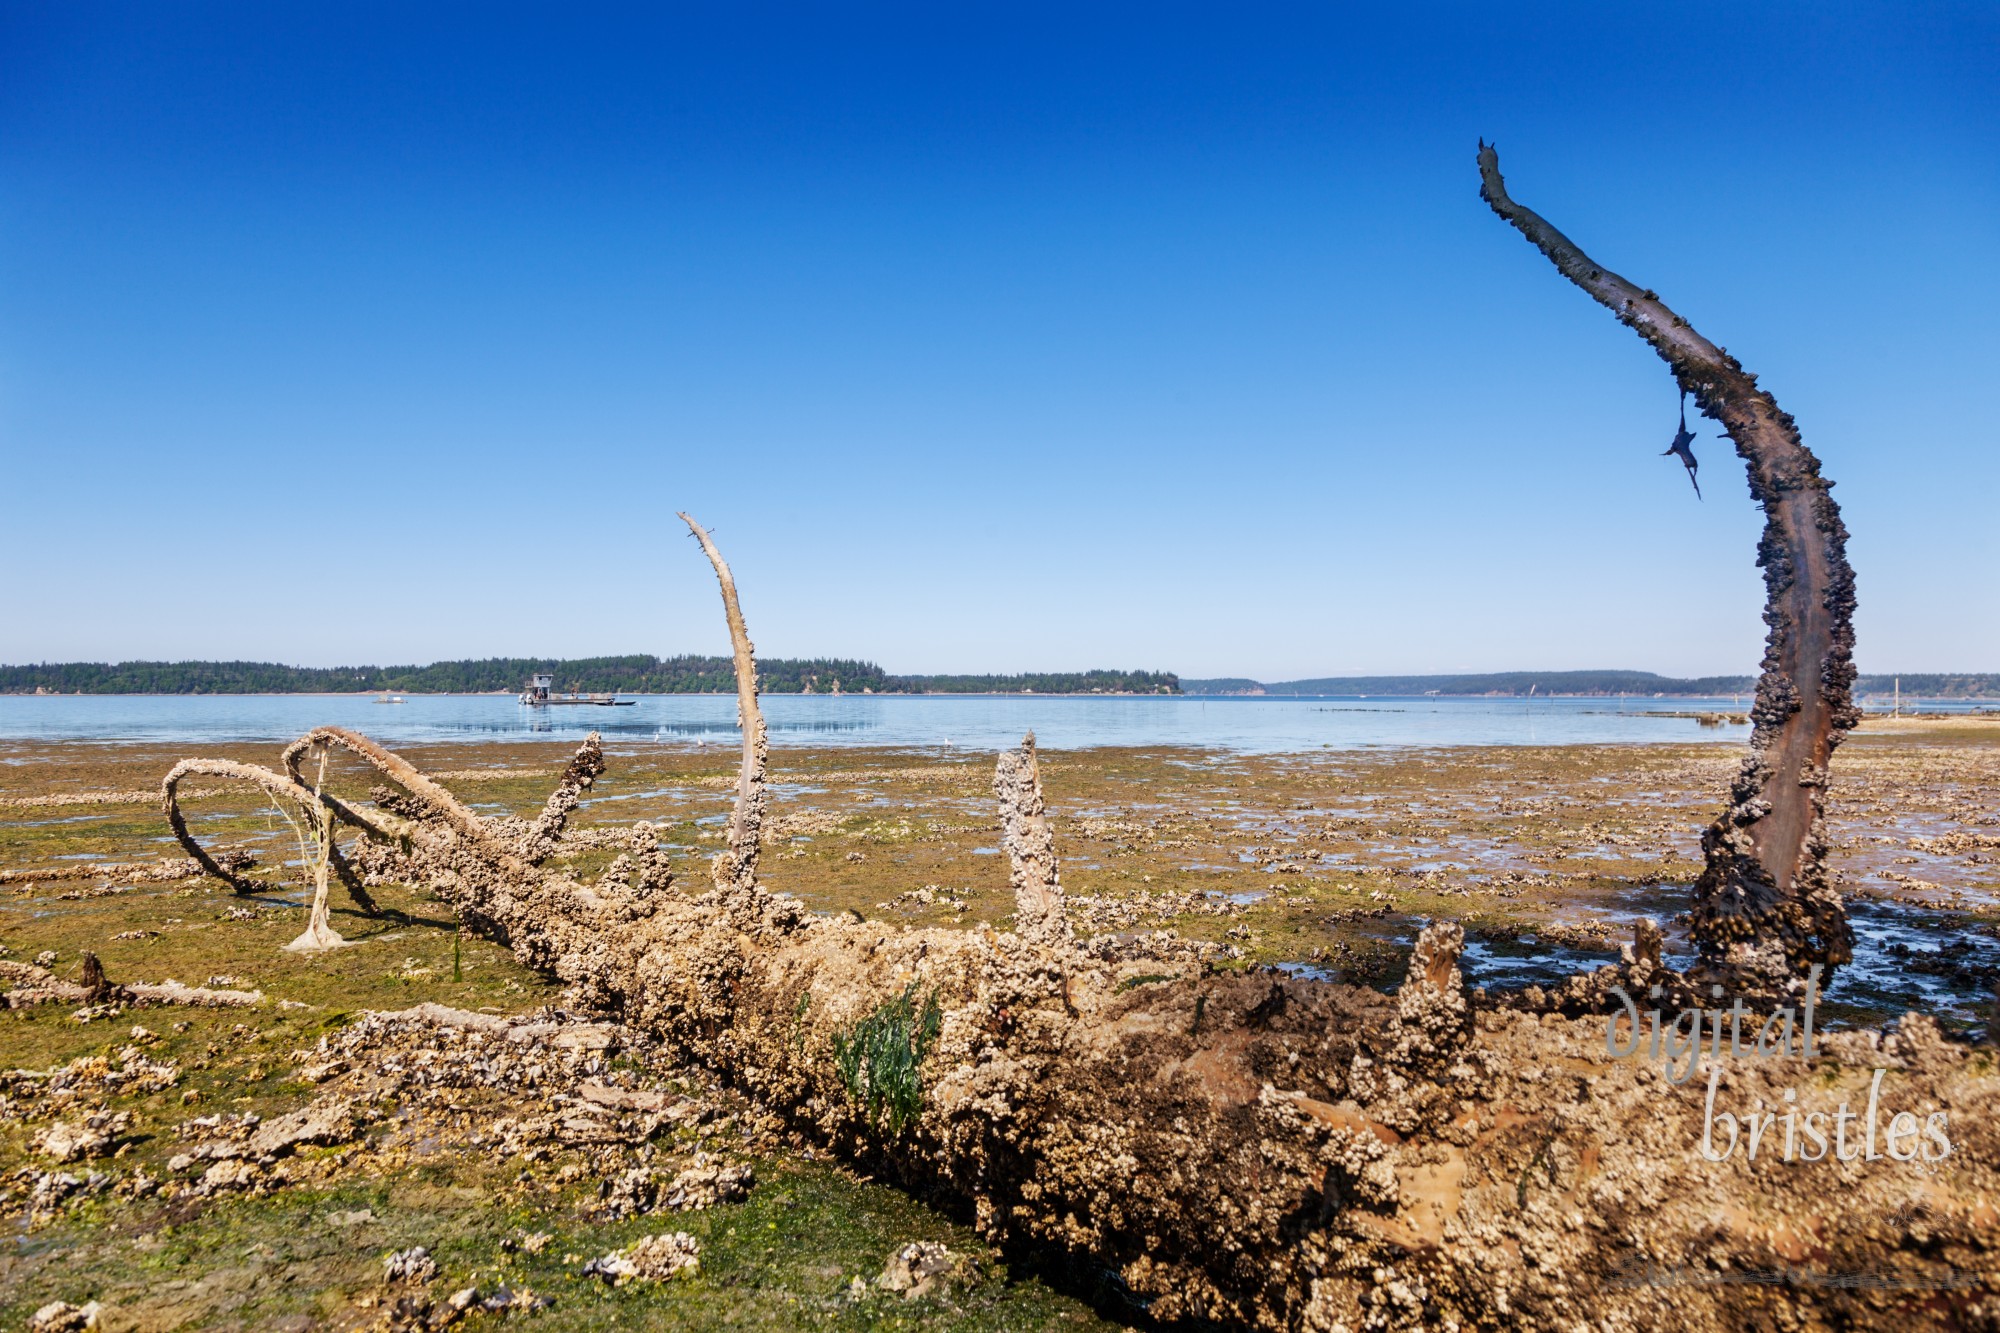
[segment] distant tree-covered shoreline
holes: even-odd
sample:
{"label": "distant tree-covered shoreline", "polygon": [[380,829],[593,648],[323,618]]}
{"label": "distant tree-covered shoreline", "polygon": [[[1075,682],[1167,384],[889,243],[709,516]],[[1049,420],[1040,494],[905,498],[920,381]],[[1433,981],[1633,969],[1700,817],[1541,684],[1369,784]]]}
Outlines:
{"label": "distant tree-covered shoreline", "polygon": [[[1641,671],[1604,670],[1596,671],[1511,672],[1469,674],[1335,677],[1268,683],[1243,678],[1183,679],[1180,687],[1188,694],[1252,695],[1357,695],[1413,697],[1432,693],[1454,696],[1526,696],[1530,695],[1603,696],[1660,694],[1710,697],[1752,694],[1756,683],[1753,675],[1674,678]],[[1902,695],[1938,698],[2000,698],[2000,673],[1858,675],[1854,688],[1855,695],[1890,695],[1900,678]]]}
{"label": "distant tree-covered shoreline", "polygon": [[[569,660],[494,658],[439,662],[421,666],[311,668],[252,662],[149,662],[0,665],[0,694],[492,693],[520,691],[534,672],[551,672],[558,692],[645,694],[728,693],[734,690],[733,666],[727,657],[631,655]],[[1183,679],[1170,672],[1104,670],[1015,674],[891,675],[872,662],[843,659],[769,659],[758,662],[760,684],[765,693],[1273,695],[1474,696],[1581,695],[1747,696],[1755,690],[1754,676],[1675,678],[1637,671],[1512,672],[1474,674],[1336,677],[1269,683],[1243,678]],[[1899,678],[1904,696],[1939,698],[2000,698],[2000,673],[1862,675],[1855,682],[1856,695],[1889,695]]]}
{"label": "distant tree-covered shoreline", "polygon": [[[730,693],[735,687],[732,662],[728,657],[632,655],[570,660],[493,658],[449,661],[420,666],[310,668],[258,662],[148,662],[0,665],[0,693],[35,694],[487,693],[520,691],[538,671],[553,674],[556,691],[638,694]],[[874,663],[843,659],[765,659],[758,662],[759,685],[766,693],[935,694],[994,693],[1089,694],[1179,694],[1179,679],[1171,673],[1105,670],[1004,675],[891,676]]]}

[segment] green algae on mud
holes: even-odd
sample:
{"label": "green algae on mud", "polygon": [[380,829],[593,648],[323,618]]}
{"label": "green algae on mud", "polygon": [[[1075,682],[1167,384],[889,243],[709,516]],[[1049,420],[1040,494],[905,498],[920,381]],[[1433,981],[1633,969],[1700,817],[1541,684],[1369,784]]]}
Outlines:
{"label": "green algae on mud", "polygon": [[[415,1245],[429,1246],[442,1289],[507,1287],[554,1299],[533,1316],[535,1328],[555,1330],[625,1327],[998,1330],[1110,1328],[1084,1305],[1031,1279],[1011,1280],[1004,1264],[990,1259],[979,1283],[950,1295],[911,1302],[879,1290],[857,1300],[852,1282],[876,1277],[892,1249],[913,1239],[942,1241],[961,1253],[985,1253],[973,1235],[900,1193],[829,1164],[758,1162],[760,1186],[742,1203],[670,1219],[701,1244],[700,1273],[667,1283],[612,1286],[579,1274],[578,1257],[599,1255],[664,1228],[659,1216],[598,1224],[579,1218],[590,1191],[580,1185],[532,1206],[508,1199],[500,1175],[467,1163],[327,1189],[297,1188],[264,1198],[220,1197],[195,1211],[159,1205],[89,1206],[31,1237],[0,1262],[0,1324],[17,1328],[46,1299],[100,1299],[117,1312],[114,1328],[362,1328],[389,1308],[382,1278],[383,1256]],[[540,1233],[550,1238],[535,1254],[520,1247],[519,1238]]]}

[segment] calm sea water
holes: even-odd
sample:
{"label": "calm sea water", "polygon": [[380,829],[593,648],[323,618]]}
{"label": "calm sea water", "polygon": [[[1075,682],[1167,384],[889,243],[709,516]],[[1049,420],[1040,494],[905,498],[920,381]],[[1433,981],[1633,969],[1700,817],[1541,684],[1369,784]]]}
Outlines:
{"label": "calm sea water", "polygon": [[[1556,699],[1288,697],[830,696],[775,695],[763,701],[774,745],[837,745],[992,750],[1016,744],[1031,729],[1047,749],[1128,745],[1189,745],[1265,753],[1381,746],[1572,744],[1581,743],[1742,742],[1748,727],[1702,728],[1694,719],[1660,716],[1668,712],[1740,711],[1746,699]],[[0,739],[147,742],[284,741],[325,723],[352,728],[388,743],[577,738],[595,729],[620,742],[685,743],[731,741],[736,736],[733,695],[638,695],[635,707],[524,708],[511,695],[410,696],[400,705],[352,695],[135,696],[0,696]]]}

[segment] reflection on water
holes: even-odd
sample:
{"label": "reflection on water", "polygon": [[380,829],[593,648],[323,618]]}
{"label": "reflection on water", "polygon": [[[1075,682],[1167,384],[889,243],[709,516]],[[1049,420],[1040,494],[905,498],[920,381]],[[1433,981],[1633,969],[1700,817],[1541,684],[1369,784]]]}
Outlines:
{"label": "reflection on water", "polygon": [[[1993,1020],[1996,978],[2000,978],[2000,940],[1976,928],[1977,921],[1964,912],[1917,908],[1908,904],[1862,898],[1846,903],[1856,942],[1853,960],[1837,969],[1823,994],[1825,1023],[1831,1027],[1891,1021],[1910,1011],[1926,1014],[1950,1031],[1982,1040]],[[1525,933],[1469,929],[1462,957],[1468,983],[1499,991],[1560,984],[1566,977],[1617,962],[1619,944],[1631,940],[1630,922],[1647,915],[1663,928],[1663,962],[1683,971],[1698,961],[1686,913],[1691,889],[1686,885],[1646,884],[1617,895],[1618,905],[1608,910],[1585,908],[1565,914],[1569,922],[1596,918],[1618,923],[1622,928],[1598,950],[1563,945]],[[1426,919],[1392,913],[1368,924],[1400,952],[1410,949]],[[1382,988],[1392,991],[1402,978],[1400,968]]]}

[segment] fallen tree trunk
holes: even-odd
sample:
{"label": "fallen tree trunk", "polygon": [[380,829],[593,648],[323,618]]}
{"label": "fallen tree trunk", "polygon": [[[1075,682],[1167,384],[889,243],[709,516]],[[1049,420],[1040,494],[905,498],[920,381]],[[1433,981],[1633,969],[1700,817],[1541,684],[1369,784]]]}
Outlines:
{"label": "fallen tree trunk", "polygon": [[1830,972],[1851,958],[1852,934],[1839,893],[1827,869],[1824,803],[1832,751],[1860,718],[1852,702],[1854,574],[1845,557],[1846,530],[1816,458],[1805,446],[1794,421],[1735,359],[1696,331],[1658,297],[1601,266],[1546,220],[1508,196],[1495,149],[1481,142],[1478,157],[1482,196],[1498,215],[1519,229],[1563,274],[1641,336],[1668,363],[1680,388],[1727,431],[1747,465],[1751,494],[1767,516],[1757,560],[1765,572],[1767,641],[1757,689],[1750,749],[1731,790],[1730,805],[1703,835],[1705,867],[1694,893],[1693,932],[1709,971],[1736,990],[1792,990],[1816,963]]}
{"label": "fallen tree trunk", "polygon": [[[1915,1161],[1787,1167],[1707,1155],[1701,1081],[1674,1081],[1644,1059],[1612,1059],[1604,1019],[1473,1011],[1457,961],[1464,936],[1451,924],[1426,928],[1396,996],[1270,972],[1216,973],[1193,946],[1165,938],[1075,940],[1062,920],[1058,872],[1031,745],[1000,758],[995,783],[1017,899],[1015,930],[907,929],[810,912],[757,879],[754,856],[766,755],[752,672],[738,677],[745,750],[728,842],[703,893],[635,887],[610,873],[592,885],[525,859],[407,763],[356,736],[322,730],[408,790],[399,838],[379,845],[386,867],[432,888],[527,962],[568,983],[579,1000],[653,1034],[787,1117],[800,1132],[970,1216],[990,1240],[1064,1258],[1156,1319],[1291,1331],[1420,1328],[1726,1329],[1808,1310],[1827,1322],[1868,1327],[1898,1307],[1897,1287],[2000,1295],[1988,1265],[2000,1216],[1986,1200],[2000,1185],[1993,1117],[1961,1114],[1992,1102],[1991,1080],[1915,1014],[1896,1036],[1821,1037],[1820,1057],[1894,1066],[1893,1105],[1949,1111],[1952,1174]],[[1857,1080],[1795,1055],[1731,1065],[1734,1106],[1777,1105],[1787,1080],[1824,1099]],[[1654,1280],[1643,1273],[1766,1270],[1805,1263],[1815,1275],[1864,1268],[1881,1282],[1819,1281],[1784,1291]],[[720,580],[739,664],[750,651],[726,564],[696,527]],[[1915,1196],[1928,1208],[1921,1246],[1879,1221]],[[1656,971],[1657,935],[1642,931],[1626,980]]]}

